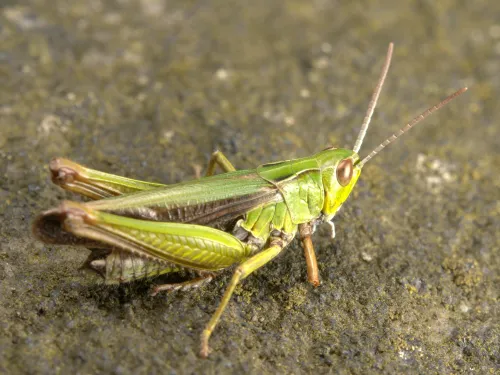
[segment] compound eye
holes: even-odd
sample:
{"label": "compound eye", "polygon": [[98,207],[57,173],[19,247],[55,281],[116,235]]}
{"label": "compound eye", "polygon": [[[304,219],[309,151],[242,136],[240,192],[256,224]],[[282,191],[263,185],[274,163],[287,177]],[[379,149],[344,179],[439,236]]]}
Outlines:
{"label": "compound eye", "polygon": [[352,159],[348,158],[341,161],[337,167],[336,171],[336,175],[338,183],[342,186],[347,186],[351,180],[353,175],[353,164]]}

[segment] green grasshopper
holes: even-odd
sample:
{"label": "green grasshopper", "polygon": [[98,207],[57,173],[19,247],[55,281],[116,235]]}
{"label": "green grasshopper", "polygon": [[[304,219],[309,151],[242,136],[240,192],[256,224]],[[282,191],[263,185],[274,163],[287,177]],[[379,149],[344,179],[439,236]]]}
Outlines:
{"label": "green grasshopper", "polygon": [[[308,281],[317,287],[320,283],[317,262],[311,238],[317,225],[323,223],[331,224],[334,237],[333,218],[354,187],[365,164],[384,148],[423,119],[468,89],[464,87],[421,114],[382,143],[361,160],[358,155],[390,65],[393,47],[390,43],[384,66],[356,141],[353,150],[329,147],[312,156],[262,165],[250,170],[237,170],[220,151],[214,152],[209,162],[205,177],[172,185],[144,182],[92,170],[65,159],[57,158],[50,162],[52,181],[64,189],[78,193],[93,200],[85,203],[64,201],[56,208],[44,212],[34,221],[33,230],[36,237],[47,243],[85,246],[92,251],[84,265],[101,275],[107,284],[122,283],[169,273],[182,273],[188,277],[187,281],[156,286],[152,291],[153,295],[161,291],[184,290],[197,287],[210,281],[223,270],[237,264],[235,271],[220,304],[201,334],[201,357],[207,357],[209,350],[208,341],[239,282],[281,253],[298,233],[303,247],[307,265]],[[214,175],[216,166],[221,167],[225,173]]]}

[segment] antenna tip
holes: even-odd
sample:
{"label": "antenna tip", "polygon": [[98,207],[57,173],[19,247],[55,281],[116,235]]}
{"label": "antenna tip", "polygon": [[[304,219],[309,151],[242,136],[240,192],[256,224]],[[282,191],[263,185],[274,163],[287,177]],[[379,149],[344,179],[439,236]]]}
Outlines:
{"label": "antenna tip", "polygon": [[458,90],[455,94],[452,95],[452,97],[455,97],[462,94],[468,90],[468,87],[462,87],[462,88]]}

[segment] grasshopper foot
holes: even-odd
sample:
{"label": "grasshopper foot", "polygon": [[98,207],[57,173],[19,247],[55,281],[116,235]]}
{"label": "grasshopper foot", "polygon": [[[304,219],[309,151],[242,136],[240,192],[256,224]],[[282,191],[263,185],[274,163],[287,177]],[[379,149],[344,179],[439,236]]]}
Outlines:
{"label": "grasshopper foot", "polygon": [[322,283],[318,280],[311,280],[309,281],[314,288],[315,286],[315,288],[320,286],[321,284]]}
{"label": "grasshopper foot", "polygon": [[200,354],[199,354],[201,358],[207,358],[210,352],[211,351],[209,347],[208,342],[210,335],[211,332],[205,329],[202,334],[201,337],[201,347]]}

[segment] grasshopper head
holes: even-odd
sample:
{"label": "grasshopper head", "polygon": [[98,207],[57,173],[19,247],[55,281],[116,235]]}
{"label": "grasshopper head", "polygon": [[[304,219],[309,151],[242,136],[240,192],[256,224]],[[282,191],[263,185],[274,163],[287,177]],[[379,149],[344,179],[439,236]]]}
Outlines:
{"label": "grasshopper head", "polygon": [[351,150],[347,149],[341,149],[329,148],[315,155],[320,165],[325,196],[322,211],[325,217],[326,221],[330,221],[342,204],[348,197],[356,183],[361,173],[361,168],[357,165],[360,160],[358,154]]}
{"label": "grasshopper head", "polygon": [[325,197],[322,212],[323,212],[325,221],[330,221],[342,204],[347,198],[355,185],[360,175],[362,167],[385,147],[393,142],[422,120],[466,91],[466,87],[459,90],[449,96],[436,105],[428,109],[416,117],[397,132],[388,138],[360,161],[358,154],[367,131],[386,76],[390,65],[394,45],[390,43],[384,65],[377,85],[374,91],[356,141],[353,150],[343,149],[328,148],[315,155],[321,170]]}

